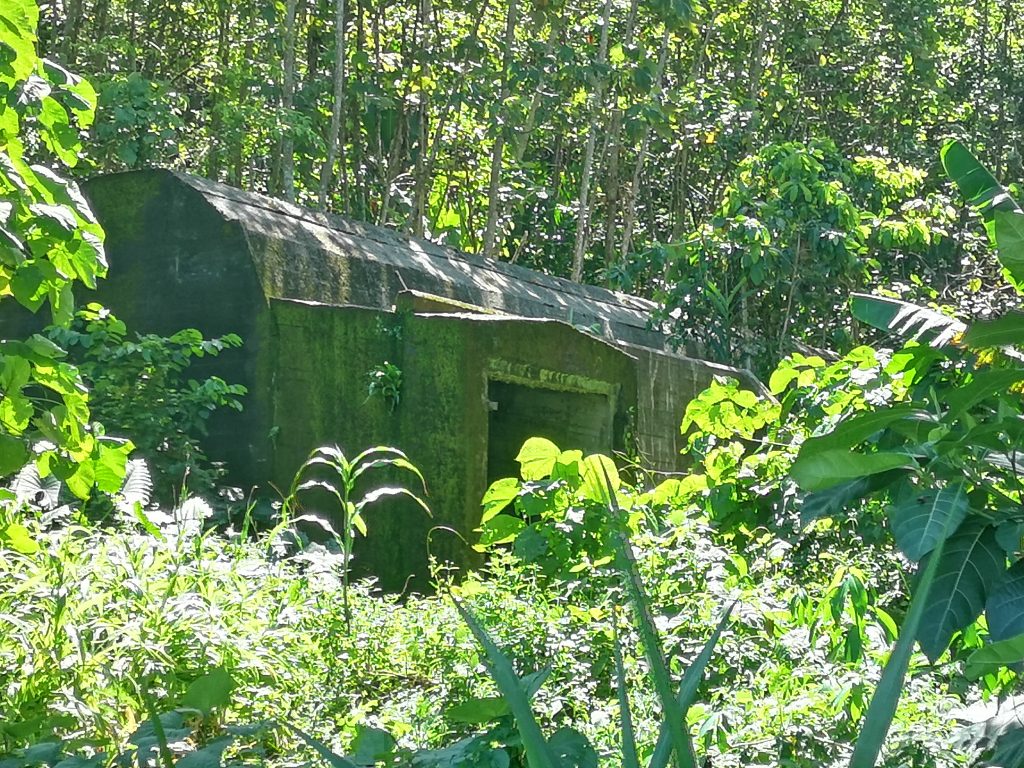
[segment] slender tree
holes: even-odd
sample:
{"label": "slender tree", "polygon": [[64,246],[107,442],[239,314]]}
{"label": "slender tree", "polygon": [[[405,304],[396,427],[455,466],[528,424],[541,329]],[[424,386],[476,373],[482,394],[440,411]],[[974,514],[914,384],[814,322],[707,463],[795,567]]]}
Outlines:
{"label": "slender tree", "polygon": [[494,258],[500,205],[500,189],[506,133],[504,106],[509,96],[509,73],[513,57],[517,17],[517,0],[508,0],[504,38],[504,48],[502,60],[501,85],[499,99],[493,110],[493,121],[495,134],[491,153],[488,192],[488,209],[485,229],[483,253],[486,257]]}
{"label": "slender tree", "polygon": [[345,27],[346,23],[345,0],[335,0],[335,57],[333,73],[333,96],[331,121],[327,144],[327,151],[325,161],[321,170],[318,202],[321,210],[326,210],[328,206],[328,199],[334,184],[336,159],[341,156],[340,176],[344,186],[346,178],[346,172],[344,158],[344,143],[341,139],[342,121],[344,112],[345,92]]}
{"label": "slender tree", "polygon": [[[578,282],[582,279],[585,252],[589,241],[590,209],[589,195],[594,154],[599,127],[603,102],[605,79],[604,74],[598,74],[594,79],[590,103],[590,119],[587,136],[579,191],[576,238],[573,253],[571,279]],[[605,0],[603,11],[597,62],[599,70],[603,70],[607,63],[609,29],[612,0]]]}

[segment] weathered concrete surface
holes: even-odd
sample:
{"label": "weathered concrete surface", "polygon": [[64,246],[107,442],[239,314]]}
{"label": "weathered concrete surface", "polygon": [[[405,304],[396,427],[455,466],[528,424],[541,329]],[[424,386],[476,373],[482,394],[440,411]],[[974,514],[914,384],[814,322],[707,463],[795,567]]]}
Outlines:
{"label": "weathered concrete surface", "polygon": [[[496,381],[531,391],[598,396],[602,407],[588,422],[597,425],[589,450],[601,450],[622,443],[628,404],[635,402],[635,360],[614,346],[580,333],[561,322],[472,314],[394,314],[368,308],[315,306],[293,300],[273,299],[270,307],[277,333],[269,356],[277,375],[268,391],[253,394],[269,403],[273,422],[277,427],[272,476],[284,485],[313,446],[336,441],[354,454],[368,445],[387,444],[400,445],[427,478],[428,500],[436,516],[431,520],[412,503],[385,503],[368,515],[369,538],[358,554],[363,568],[380,576],[388,588],[400,588],[408,572],[424,573],[427,565],[427,532],[436,525],[450,526],[469,542],[479,521],[480,496],[491,478],[488,447],[493,416],[501,413],[506,402],[492,400]],[[386,359],[403,370],[402,400],[392,413],[380,398],[367,399],[366,371]],[[440,558],[471,564],[475,554],[458,536],[440,531],[431,537],[430,551]],[[574,420],[568,413],[563,420],[524,423],[525,435],[538,434],[568,446]]]}
{"label": "weathered concrete surface", "polygon": [[[671,353],[662,334],[648,328],[651,302],[449,250],[384,229],[314,212],[181,174],[155,170],[100,177],[83,189],[106,230],[110,274],[97,296],[136,331],[166,333],[193,326],[208,335],[238,332],[246,345],[205,363],[207,371],[249,387],[243,416],[229,414],[211,423],[209,455],[227,461],[238,484],[286,487],[299,464],[317,444],[337,443],[352,455],[373,444],[393,444],[405,450],[426,475],[434,521],[411,507],[384,505],[369,517],[370,540],[359,554],[364,568],[379,575],[387,588],[400,588],[410,572],[423,579],[428,529],[448,524],[470,540],[479,517],[479,500],[489,480],[513,469],[514,449],[531,433],[546,436],[563,446],[605,451],[630,449],[661,470],[681,469],[679,426],[686,403],[718,373],[738,373]],[[385,361],[398,366],[404,375],[400,403],[392,413],[379,398],[368,398],[368,372]],[[471,562],[470,550],[452,535],[433,534],[432,552]]]}

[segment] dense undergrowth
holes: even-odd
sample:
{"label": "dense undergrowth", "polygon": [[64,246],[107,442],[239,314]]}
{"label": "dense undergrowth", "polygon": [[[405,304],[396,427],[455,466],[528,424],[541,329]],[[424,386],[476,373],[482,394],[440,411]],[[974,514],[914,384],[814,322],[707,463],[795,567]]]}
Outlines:
{"label": "dense undergrowth", "polygon": [[[0,637],[0,725],[5,751],[60,739],[69,753],[118,752],[155,702],[162,712],[180,703],[191,683],[217,667],[228,671],[237,684],[222,722],[250,724],[266,719],[298,726],[344,752],[361,726],[383,727],[407,747],[443,747],[472,730],[485,708],[456,706],[493,693],[476,643],[448,596],[383,598],[365,581],[352,589],[352,634],[345,632],[336,556],[322,549],[287,555],[276,541],[201,531],[190,503],[185,524],[167,523],[159,537],[143,530],[73,525],[34,535],[39,548],[0,559],[0,613],[7,629]],[[662,509],[672,521],[664,531],[640,533],[635,549],[670,656],[690,661],[713,630],[723,604],[738,599],[733,622],[721,640],[690,721],[700,747],[716,765],[824,765],[844,757],[886,655],[891,628],[871,613],[874,605],[900,610],[900,584],[892,582],[896,555],[860,557],[854,548],[831,557],[807,556],[812,540],[793,546],[769,536],[751,544],[744,556],[719,542],[703,516]],[[547,726],[571,725],[590,737],[606,766],[617,762],[612,622],[608,598],[582,580],[554,582],[506,555],[454,588],[525,672],[552,665],[552,674],[537,696],[537,709]],[[963,703],[932,674],[911,678],[890,741],[887,765],[955,765],[967,756],[950,749],[956,729],[949,710]],[[634,635],[624,637],[637,731],[649,750],[658,720],[656,699],[643,683],[644,665]],[[278,728],[264,732],[241,750],[238,758],[288,764],[304,759],[291,732]],[[859,653],[851,659],[849,633],[858,632]]]}

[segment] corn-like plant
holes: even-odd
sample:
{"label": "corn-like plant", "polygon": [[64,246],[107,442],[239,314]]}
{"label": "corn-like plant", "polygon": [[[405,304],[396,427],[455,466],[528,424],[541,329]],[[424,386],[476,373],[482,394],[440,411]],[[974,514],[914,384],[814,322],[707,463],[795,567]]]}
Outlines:
{"label": "corn-like plant", "polygon": [[[351,633],[351,611],[349,603],[349,575],[353,546],[356,534],[367,536],[365,510],[372,504],[384,498],[402,496],[410,498],[430,516],[430,509],[419,495],[402,486],[381,486],[360,494],[357,487],[360,480],[368,471],[388,466],[409,472],[418,479],[425,495],[426,484],[422,474],[402,451],[392,447],[378,446],[370,448],[349,459],[339,446],[321,446],[314,450],[296,473],[282,507],[282,519],[278,531],[296,522],[312,522],[327,531],[338,545],[342,556],[342,594],[346,631]],[[341,517],[337,527],[323,517],[310,514],[294,514],[301,510],[299,494],[314,489],[319,489],[328,493],[337,501]]]}

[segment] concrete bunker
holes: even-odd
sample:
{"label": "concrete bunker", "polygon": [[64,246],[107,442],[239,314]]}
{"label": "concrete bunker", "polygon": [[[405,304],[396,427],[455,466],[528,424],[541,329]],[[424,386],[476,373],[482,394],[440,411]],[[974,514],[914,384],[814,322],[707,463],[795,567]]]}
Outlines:
{"label": "concrete bunker", "polygon": [[[490,480],[516,472],[515,454],[526,436],[545,435],[563,447],[595,451],[631,450],[656,470],[681,470],[679,423],[687,402],[717,374],[737,375],[736,371],[674,353],[661,333],[648,327],[653,304],[638,298],[541,274],[518,266],[458,252],[388,230],[316,212],[177,172],[150,170],[99,177],[83,187],[105,231],[110,273],[96,297],[137,331],[168,334],[192,326],[209,335],[239,333],[245,346],[208,362],[211,372],[249,388],[243,415],[230,414],[211,425],[208,453],[227,462],[237,485],[285,488],[311,448],[333,442],[354,453],[378,443],[400,446],[426,475],[434,520],[412,506],[392,505],[368,521],[369,535],[357,552],[359,570],[376,574],[386,589],[401,589],[410,573],[419,580],[427,574],[429,530],[443,523],[470,539],[479,520],[480,499]],[[401,370],[401,398],[396,408],[368,394],[368,374],[386,361]],[[439,557],[472,564],[473,553],[455,537],[433,537],[430,550]]]}

